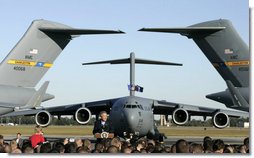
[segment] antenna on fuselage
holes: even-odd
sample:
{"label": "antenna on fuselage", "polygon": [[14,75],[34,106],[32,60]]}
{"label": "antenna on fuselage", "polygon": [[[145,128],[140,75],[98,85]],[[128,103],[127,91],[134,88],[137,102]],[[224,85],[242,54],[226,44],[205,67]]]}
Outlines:
{"label": "antenna on fuselage", "polygon": [[113,64],[130,64],[130,96],[134,96],[135,94],[135,64],[145,64],[162,65],[180,66],[182,66],[183,65],[178,63],[166,62],[160,61],[150,60],[135,58],[135,53],[131,52],[133,53],[130,53],[130,58],[119,59],[113,60],[102,61],[96,62],[83,63],[82,65],[87,65],[100,64],[104,64],[108,63]]}

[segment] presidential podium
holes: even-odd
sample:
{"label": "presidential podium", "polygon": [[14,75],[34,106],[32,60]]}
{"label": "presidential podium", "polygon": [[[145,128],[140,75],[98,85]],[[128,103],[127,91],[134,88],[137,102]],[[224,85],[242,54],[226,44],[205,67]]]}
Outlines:
{"label": "presidential podium", "polygon": [[100,139],[114,138],[114,133],[111,133],[104,132],[100,133],[95,133],[94,136],[95,138]]}

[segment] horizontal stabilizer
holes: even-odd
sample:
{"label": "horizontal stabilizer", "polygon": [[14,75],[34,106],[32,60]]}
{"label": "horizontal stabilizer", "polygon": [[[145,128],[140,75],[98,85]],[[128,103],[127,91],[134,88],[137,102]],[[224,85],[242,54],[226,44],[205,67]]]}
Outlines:
{"label": "horizontal stabilizer", "polygon": [[38,29],[44,32],[53,33],[63,34],[74,35],[80,35],[84,34],[87,35],[92,34],[90,35],[95,34],[117,34],[126,33],[120,30],[117,31],[113,30],[101,30],[87,29],[83,29],[67,28],[62,28],[64,29],[58,28],[50,28],[42,27]]}
{"label": "horizontal stabilizer", "polygon": [[[162,65],[167,65],[178,66],[182,66],[182,64],[169,62],[157,61],[153,60],[149,60],[136,58],[135,61],[136,64],[147,64]],[[125,59],[109,60],[105,61],[93,62],[88,63],[84,63],[81,65],[85,65],[100,64],[107,64],[105,63],[114,64],[127,64],[131,62],[130,59],[131,58],[125,58]]]}
{"label": "horizontal stabilizer", "polygon": [[123,64],[130,63],[130,59],[128,58],[124,58],[126,59],[119,59],[113,60],[109,60],[94,62],[84,63],[81,65],[86,65],[101,64]]}
{"label": "horizontal stabilizer", "polygon": [[183,28],[143,28],[137,31],[157,32],[168,33],[178,33],[180,34],[188,37],[192,35],[205,35],[214,33],[219,31],[225,29],[225,27],[187,27]]}
{"label": "horizontal stabilizer", "polygon": [[169,62],[157,61],[153,60],[149,60],[136,58],[135,61],[135,63],[142,64],[147,64],[162,65],[168,65],[177,66],[181,66],[184,64]]}
{"label": "horizontal stabilizer", "polygon": [[232,98],[234,105],[236,105],[240,107],[249,107],[249,104],[247,102],[240,93],[236,87],[235,88],[231,81],[227,80],[226,83],[230,92],[231,96],[232,94]]}

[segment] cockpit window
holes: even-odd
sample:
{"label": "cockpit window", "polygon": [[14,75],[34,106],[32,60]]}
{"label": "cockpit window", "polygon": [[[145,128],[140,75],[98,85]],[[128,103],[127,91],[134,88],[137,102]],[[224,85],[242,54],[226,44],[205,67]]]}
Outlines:
{"label": "cockpit window", "polygon": [[143,105],[134,105],[126,104],[126,106],[125,104],[123,108],[140,108],[138,109],[144,110],[142,106]]}
{"label": "cockpit window", "polygon": [[132,108],[137,108],[137,105],[132,105]]}
{"label": "cockpit window", "polygon": [[129,104],[124,107],[126,108],[131,108],[131,104],[130,106]]}

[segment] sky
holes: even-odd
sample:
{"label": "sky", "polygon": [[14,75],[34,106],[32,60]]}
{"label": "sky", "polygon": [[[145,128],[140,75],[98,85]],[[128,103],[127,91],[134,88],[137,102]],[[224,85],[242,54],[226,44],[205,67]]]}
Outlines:
{"label": "sky", "polygon": [[50,81],[49,87],[47,93],[55,95],[55,99],[43,103],[42,106],[54,106],[93,101],[114,98],[129,95],[127,86],[129,82],[129,65],[102,65],[82,66],[80,63],[123,58],[127,58],[131,52],[135,53],[137,58],[141,58],[174,62],[183,64],[183,67],[146,65],[136,65],[136,84],[144,87],[144,93],[136,93],[137,96],[173,102],[218,108],[225,108],[225,105],[204,98],[208,94],[226,90],[226,85],[224,81],[193,41],[177,34],[169,34],[138,32],[139,29],[145,27],[184,27],[201,22],[218,19],[229,19],[245,42],[249,45],[249,5],[247,0],[174,0],[131,0],[127,1],[111,0],[104,1],[94,0],[36,0],[24,0],[20,1],[16,0],[0,0],[0,17],[1,21],[0,38],[0,61],[4,58],[20,39],[34,19],[45,19],[65,24],[75,28],[96,29],[111,29],[124,31],[127,34],[109,35],[97,35],[81,36],[72,40],[56,60],[53,67],[49,70],[36,87],[37,90],[45,81]]}

